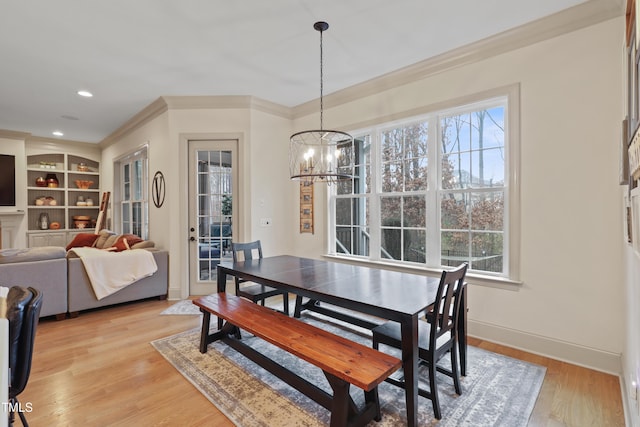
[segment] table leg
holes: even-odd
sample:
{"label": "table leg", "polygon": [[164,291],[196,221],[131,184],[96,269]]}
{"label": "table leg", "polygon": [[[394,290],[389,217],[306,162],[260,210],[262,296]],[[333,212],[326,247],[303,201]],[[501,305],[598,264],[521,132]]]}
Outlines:
{"label": "table leg", "polygon": [[462,290],[462,298],[460,310],[461,310],[457,333],[460,364],[460,376],[466,376],[467,368],[467,310],[468,312],[467,303],[467,286],[465,284]]}
{"label": "table leg", "polygon": [[402,356],[405,385],[407,416],[407,426],[412,427],[417,426],[418,401],[418,321],[417,316],[413,316],[401,321],[402,351]]}

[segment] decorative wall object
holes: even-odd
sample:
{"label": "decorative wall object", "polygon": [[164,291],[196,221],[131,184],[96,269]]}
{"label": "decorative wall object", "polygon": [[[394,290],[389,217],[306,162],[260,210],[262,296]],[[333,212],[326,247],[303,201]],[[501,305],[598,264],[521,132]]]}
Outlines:
{"label": "decorative wall object", "polygon": [[163,205],[165,198],[165,181],[164,176],[161,171],[157,171],[154,175],[152,183],[152,196],[154,204],[158,209]]}
{"label": "decorative wall object", "polygon": [[629,168],[628,145],[629,141],[628,134],[628,119],[624,119],[622,125],[622,135],[620,153],[619,176],[619,181],[620,185],[625,185],[629,183]]}
{"label": "decorative wall object", "polygon": [[[628,154],[629,172],[632,177],[633,181],[640,179],[640,132],[637,131],[632,140],[628,148]],[[631,185],[632,189],[636,185]]]}
{"label": "decorative wall object", "polygon": [[300,233],[314,233],[313,203],[313,181],[309,180],[304,180],[300,182]]}

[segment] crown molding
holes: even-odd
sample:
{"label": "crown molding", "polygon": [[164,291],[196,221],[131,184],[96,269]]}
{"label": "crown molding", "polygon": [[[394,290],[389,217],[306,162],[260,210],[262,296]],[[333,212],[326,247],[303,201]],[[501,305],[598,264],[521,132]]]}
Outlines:
{"label": "crown molding", "polygon": [[289,119],[293,119],[292,109],[275,103],[251,96],[161,96],[134,116],[123,125],[99,143],[101,148],[106,148],[161,114],[170,110],[197,109],[248,109],[260,111]]}
{"label": "crown molding", "polygon": [[22,132],[2,129],[0,129],[0,138],[10,139],[21,140],[25,140],[31,136],[31,133]]}
{"label": "crown molding", "polygon": [[101,141],[98,145],[103,149],[115,143],[122,138],[156,117],[168,110],[167,104],[163,97],[160,97],[146,107]]}
{"label": "crown molding", "polygon": [[[350,102],[441,73],[459,67],[483,60],[606,21],[626,14],[624,0],[590,0],[573,7],[526,24],[444,53],[409,66],[391,72],[324,96],[324,106],[329,108]],[[293,107],[293,118],[303,117],[318,112],[318,100],[316,99]]]}
{"label": "crown molding", "polygon": [[84,141],[71,140],[59,138],[35,136],[30,133],[10,130],[0,129],[0,138],[20,140],[32,144],[39,144],[55,146],[59,144],[62,144],[80,147],[95,147],[96,144]]}
{"label": "crown molding", "polygon": [[179,109],[251,109],[260,111],[291,119],[292,115],[291,108],[259,98],[252,96],[168,96],[164,98],[170,110]]}

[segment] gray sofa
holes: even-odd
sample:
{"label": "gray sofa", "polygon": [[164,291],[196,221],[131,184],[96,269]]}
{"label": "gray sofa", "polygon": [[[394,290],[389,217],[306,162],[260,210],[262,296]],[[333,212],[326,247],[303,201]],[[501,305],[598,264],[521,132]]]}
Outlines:
{"label": "gray sofa", "polygon": [[65,318],[68,312],[74,317],[79,311],[147,298],[156,297],[165,298],[168,291],[168,251],[164,250],[150,249],[153,253],[158,269],[153,275],[140,280],[105,298],[97,300],[80,258],[67,258],[65,247],[41,247],[41,248],[0,250],[0,286],[10,287],[16,285],[33,287],[43,292],[43,303],[40,317],[55,316],[59,319]]}
{"label": "gray sofa", "polygon": [[152,250],[158,269],[153,275],[142,279],[100,300],[97,300],[87,274],[80,258],[68,258],[68,311],[73,318],[79,311],[153,297],[166,297],[168,290],[168,250]]}
{"label": "gray sofa", "polygon": [[34,287],[43,293],[43,302],[40,317],[45,317],[54,315],[58,318],[65,318],[67,311],[67,261],[65,248],[59,247],[44,247],[28,249],[10,249],[0,250],[0,286],[9,287],[13,286]]}

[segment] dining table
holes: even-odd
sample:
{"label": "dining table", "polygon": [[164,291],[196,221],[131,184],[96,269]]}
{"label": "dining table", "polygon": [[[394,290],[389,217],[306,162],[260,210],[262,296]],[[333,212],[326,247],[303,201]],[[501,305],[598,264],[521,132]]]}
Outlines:
{"label": "dining table", "polygon": [[[235,262],[225,261],[217,265],[217,282],[218,292],[226,292],[227,277],[231,276],[285,290],[297,296],[295,317],[300,317],[302,311],[308,310],[320,313],[367,328],[373,328],[386,320],[400,323],[402,340],[401,355],[404,374],[407,418],[407,426],[415,426],[417,422],[418,406],[418,323],[426,310],[435,303],[439,278],[419,274],[329,260],[322,260],[286,255],[282,255]],[[466,295],[462,295],[461,320],[458,324],[458,339],[462,376],[466,371]]]}

